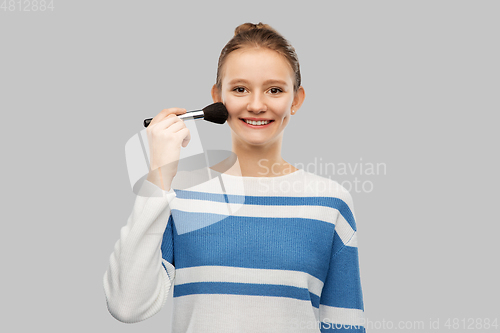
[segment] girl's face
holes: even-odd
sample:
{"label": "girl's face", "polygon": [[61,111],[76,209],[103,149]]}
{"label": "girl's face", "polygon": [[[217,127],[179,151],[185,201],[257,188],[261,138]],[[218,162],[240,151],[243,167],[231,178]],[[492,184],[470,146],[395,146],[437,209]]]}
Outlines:
{"label": "girl's face", "polygon": [[[282,138],[283,131],[289,121],[292,108],[296,111],[300,106],[305,96],[301,86],[298,94],[294,95],[293,87],[294,79],[293,71],[287,61],[275,51],[264,48],[244,48],[229,53],[223,68],[222,91],[212,92],[215,101],[223,102],[227,109],[229,115],[227,121],[233,133],[233,138],[239,143],[263,146],[275,143]],[[267,125],[250,125],[244,120],[251,120],[270,121]]]}

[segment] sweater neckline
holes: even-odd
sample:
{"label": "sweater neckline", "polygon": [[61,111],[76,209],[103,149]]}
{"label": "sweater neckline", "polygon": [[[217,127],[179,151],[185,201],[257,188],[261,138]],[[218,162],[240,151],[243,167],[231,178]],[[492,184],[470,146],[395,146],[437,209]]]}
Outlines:
{"label": "sweater neckline", "polygon": [[236,179],[251,180],[257,180],[261,181],[264,179],[266,179],[270,181],[273,180],[281,180],[296,176],[297,176],[303,173],[304,171],[303,169],[299,169],[293,172],[280,176],[269,177],[257,176],[238,176],[221,173],[217,171],[210,168],[210,172],[211,171],[226,178]]}

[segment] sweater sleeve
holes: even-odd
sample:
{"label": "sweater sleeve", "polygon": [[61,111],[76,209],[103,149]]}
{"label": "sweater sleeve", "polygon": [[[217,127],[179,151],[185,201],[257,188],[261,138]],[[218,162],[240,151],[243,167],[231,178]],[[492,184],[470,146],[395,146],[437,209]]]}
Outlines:
{"label": "sweater sleeve", "polygon": [[364,320],[364,309],[359,265],[357,241],[357,231],[354,214],[352,198],[348,191],[344,190],[340,200],[338,217],[336,222],[331,256],[328,271],[320,299],[320,305],[319,312],[321,324],[321,332],[348,332],[365,333]]}
{"label": "sweater sleeve", "polygon": [[[160,311],[166,301],[175,277],[175,270],[173,263],[164,259],[161,252],[163,238],[168,236],[167,230],[171,230],[172,222],[169,205],[176,196],[174,190],[164,191],[149,181],[145,180],[141,188],[142,193],[148,193],[148,195],[137,195],[132,212],[125,226],[121,228],[120,237],[116,243],[103,279],[107,308],[112,316],[121,322],[130,323],[138,322],[147,319]],[[170,224],[170,229],[166,226]]]}

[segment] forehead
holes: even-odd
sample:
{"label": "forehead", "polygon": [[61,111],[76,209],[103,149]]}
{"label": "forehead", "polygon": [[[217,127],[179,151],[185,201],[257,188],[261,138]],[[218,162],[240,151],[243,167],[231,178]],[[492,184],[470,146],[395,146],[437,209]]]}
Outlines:
{"label": "forehead", "polygon": [[265,48],[243,48],[231,52],[227,57],[225,62],[223,71],[224,77],[222,78],[223,82],[228,82],[237,79],[244,79],[255,83],[262,82],[272,79],[287,81],[289,85],[293,85],[293,72],[290,65],[283,56],[275,51]]}

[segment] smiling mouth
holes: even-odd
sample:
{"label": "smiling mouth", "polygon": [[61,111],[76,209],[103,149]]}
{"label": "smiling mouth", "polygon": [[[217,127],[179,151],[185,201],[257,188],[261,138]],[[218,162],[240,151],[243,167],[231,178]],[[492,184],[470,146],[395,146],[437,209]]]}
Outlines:
{"label": "smiling mouth", "polygon": [[258,121],[252,121],[239,118],[244,122],[244,123],[248,125],[257,127],[258,126],[265,126],[269,124],[275,120]]}

